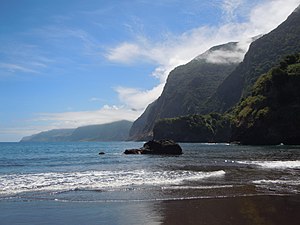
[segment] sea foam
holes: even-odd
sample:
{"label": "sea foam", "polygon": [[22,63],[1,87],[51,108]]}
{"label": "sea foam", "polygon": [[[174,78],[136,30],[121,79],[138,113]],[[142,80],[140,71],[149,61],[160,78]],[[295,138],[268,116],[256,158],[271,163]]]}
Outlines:
{"label": "sea foam", "polygon": [[297,160],[293,161],[237,161],[237,163],[244,164],[259,166],[259,167],[267,169],[296,169],[300,168],[300,160]]}
{"label": "sea foam", "polygon": [[156,171],[138,170],[128,171],[123,170],[121,171],[91,171],[62,173],[47,173],[25,174],[18,174],[0,175],[0,195],[7,195],[16,194],[24,192],[41,191],[58,191],[81,190],[108,190],[122,188],[126,187],[145,186],[177,185],[188,181],[194,181],[211,178],[221,177],[226,174],[223,170],[207,172],[178,170],[174,171]]}
{"label": "sea foam", "polygon": [[258,184],[272,184],[287,185],[296,186],[300,185],[300,181],[298,180],[279,180],[281,179],[273,180],[268,180],[265,179],[261,180],[256,180],[251,183]]}

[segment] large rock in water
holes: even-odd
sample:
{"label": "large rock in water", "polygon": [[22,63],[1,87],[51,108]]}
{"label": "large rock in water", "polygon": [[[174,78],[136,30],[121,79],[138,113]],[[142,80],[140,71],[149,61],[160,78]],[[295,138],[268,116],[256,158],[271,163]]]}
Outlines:
{"label": "large rock in water", "polygon": [[124,154],[151,154],[170,155],[181,155],[182,153],[182,149],[179,144],[178,144],[171,140],[160,140],[158,141],[152,140],[145,143],[142,148],[138,149],[133,149],[125,150]]}

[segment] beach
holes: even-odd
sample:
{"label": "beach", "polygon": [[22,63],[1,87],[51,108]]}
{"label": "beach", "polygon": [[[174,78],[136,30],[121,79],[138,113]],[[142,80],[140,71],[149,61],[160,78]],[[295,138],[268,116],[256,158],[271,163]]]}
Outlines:
{"label": "beach", "polygon": [[197,224],[204,225],[269,225],[280,225],[285,224],[294,225],[298,225],[300,220],[300,195],[278,196],[263,195],[263,196],[226,197],[220,198],[195,199],[185,200],[149,201],[130,201],[108,202],[68,202],[46,201],[2,201],[0,205],[0,224],[39,224],[43,225],[58,224],[71,224],[75,225],[84,224],[94,225],[98,224],[127,225],[153,224],[172,225],[193,225]]}
{"label": "beach", "polygon": [[299,224],[300,218],[299,212],[300,208],[300,196],[253,196],[222,198],[215,198],[195,200],[163,202],[165,215],[162,224],[171,225],[183,224],[190,225],[198,224],[205,225],[265,225],[280,225],[285,224],[294,225]]}

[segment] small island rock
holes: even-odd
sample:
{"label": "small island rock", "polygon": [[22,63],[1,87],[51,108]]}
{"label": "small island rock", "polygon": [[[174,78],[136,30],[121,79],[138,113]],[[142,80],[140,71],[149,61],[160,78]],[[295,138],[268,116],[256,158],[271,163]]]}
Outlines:
{"label": "small island rock", "polygon": [[125,150],[124,154],[150,154],[169,155],[181,155],[182,153],[182,149],[179,144],[178,144],[171,140],[163,140],[155,141],[157,140],[152,140],[145,143],[142,148],[138,149],[131,149]]}

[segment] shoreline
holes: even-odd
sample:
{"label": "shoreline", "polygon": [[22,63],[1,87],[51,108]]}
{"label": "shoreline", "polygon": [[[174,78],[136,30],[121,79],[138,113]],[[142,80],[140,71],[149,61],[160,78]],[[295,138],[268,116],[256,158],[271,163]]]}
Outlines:
{"label": "shoreline", "polygon": [[300,194],[293,195],[263,195],[247,196],[198,198],[193,199],[171,200],[108,202],[65,202],[40,200],[18,201],[0,201],[0,224],[42,224],[46,225],[55,224],[112,224],[116,225],[129,224],[150,224],[175,225],[179,224],[192,225],[196,224],[219,225],[249,225],[280,225],[284,224],[295,225],[299,223],[300,219]]}

